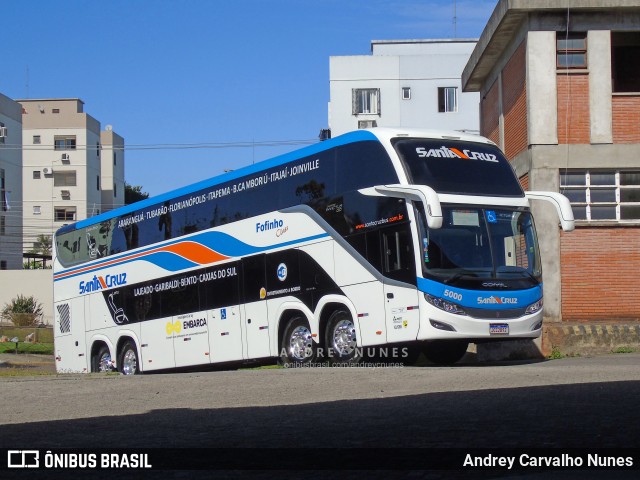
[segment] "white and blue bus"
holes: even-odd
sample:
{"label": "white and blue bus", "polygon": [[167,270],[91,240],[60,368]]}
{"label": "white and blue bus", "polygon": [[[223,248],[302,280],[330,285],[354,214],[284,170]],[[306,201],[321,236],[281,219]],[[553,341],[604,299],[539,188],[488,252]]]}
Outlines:
{"label": "white and blue bus", "polygon": [[543,314],[541,261],[529,199],[543,199],[555,204],[563,230],[573,229],[573,217],[568,199],[555,192],[524,192],[510,165],[496,145],[483,137],[455,133],[379,128],[357,131],[60,228],[54,238],[55,355],[58,372],[97,372],[115,369],[125,374],[188,367],[277,358],[288,364],[306,364],[320,357],[335,363],[358,363],[367,347],[421,347],[429,360],[444,364],[455,363],[466,353],[469,342],[531,338],[541,335]]}

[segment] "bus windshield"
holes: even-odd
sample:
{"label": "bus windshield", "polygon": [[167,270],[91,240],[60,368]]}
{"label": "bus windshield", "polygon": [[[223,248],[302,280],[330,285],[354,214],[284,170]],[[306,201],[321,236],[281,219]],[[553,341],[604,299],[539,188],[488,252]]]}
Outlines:
{"label": "bus windshield", "polygon": [[541,265],[536,232],[531,214],[521,209],[512,209],[469,206],[443,206],[443,224],[441,229],[427,229],[422,211],[420,217],[423,266],[427,276],[435,280],[451,285],[473,288],[487,283],[487,280],[504,281],[506,286],[518,287],[541,283]]}
{"label": "bus windshield", "polygon": [[485,143],[471,143],[448,139],[443,140],[408,138],[394,139],[394,146],[404,166],[410,182],[414,184],[428,185],[438,193],[510,197],[523,197],[524,193],[508,161],[496,145]]}

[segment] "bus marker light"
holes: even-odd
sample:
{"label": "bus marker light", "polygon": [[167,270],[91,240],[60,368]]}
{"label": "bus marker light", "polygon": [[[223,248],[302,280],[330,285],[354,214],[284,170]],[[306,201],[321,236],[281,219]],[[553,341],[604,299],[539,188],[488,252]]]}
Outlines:
{"label": "bus marker light", "polygon": [[376,335],[382,335],[382,331],[376,331]]}

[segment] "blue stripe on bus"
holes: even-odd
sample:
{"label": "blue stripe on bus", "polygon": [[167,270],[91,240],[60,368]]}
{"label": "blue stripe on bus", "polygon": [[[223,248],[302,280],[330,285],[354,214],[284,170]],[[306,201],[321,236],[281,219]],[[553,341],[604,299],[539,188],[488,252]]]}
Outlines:
{"label": "blue stripe on bus", "polygon": [[493,291],[479,290],[470,290],[453,287],[431,280],[418,277],[417,280],[417,286],[420,291],[452,302],[463,307],[487,309],[499,309],[524,308],[534,303],[542,298],[542,285],[524,290]]}
{"label": "blue stripe on bus", "polygon": [[202,265],[174,253],[165,251],[157,252],[152,251],[160,248],[184,242],[193,242],[201,244],[222,255],[230,258],[250,255],[328,237],[327,232],[299,239],[268,246],[255,246],[247,244],[227,234],[220,232],[206,232],[165,244],[153,246],[137,252],[129,252],[119,256],[110,256],[91,264],[82,264],[69,269],[58,272],[54,275],[54,282],[97,271],[103,268],[111,268],[135,261],[146,261],[169,271],[174,272]]}
{"label": "blue stripe on bus", "polygon": [[226,182],[230,181],[287,163],[295,160],[314,155],[332,148],[356,142],[378,140],[374,134],[368,131],[359,130],[291,152],[215,177],[172,191],[149,198],[136,203],[118,208],[87,219],[81,220],[74,224],[65,226],[58,230],[57,235],[92,225],[140,210],[147,207],[173,200],[177,197],[185,195]]}

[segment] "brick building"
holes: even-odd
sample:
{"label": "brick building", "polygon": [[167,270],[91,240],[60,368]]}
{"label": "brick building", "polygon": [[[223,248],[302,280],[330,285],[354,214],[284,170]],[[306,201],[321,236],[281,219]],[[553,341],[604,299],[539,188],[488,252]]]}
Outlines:
{"label": "brick building", "polygon": [[549,321],[590,321],[639,320],[640,313],[640,124],[640,0],[499,0],[463,73],[462,90],[480,92],[480,132],[500,145],[510,160],[525,189],[560,191],[571,200],[577,222],[575,232],[565,233],[559,228],[555,211],[544,205],[533,205],[543,257],[546,314]]}

